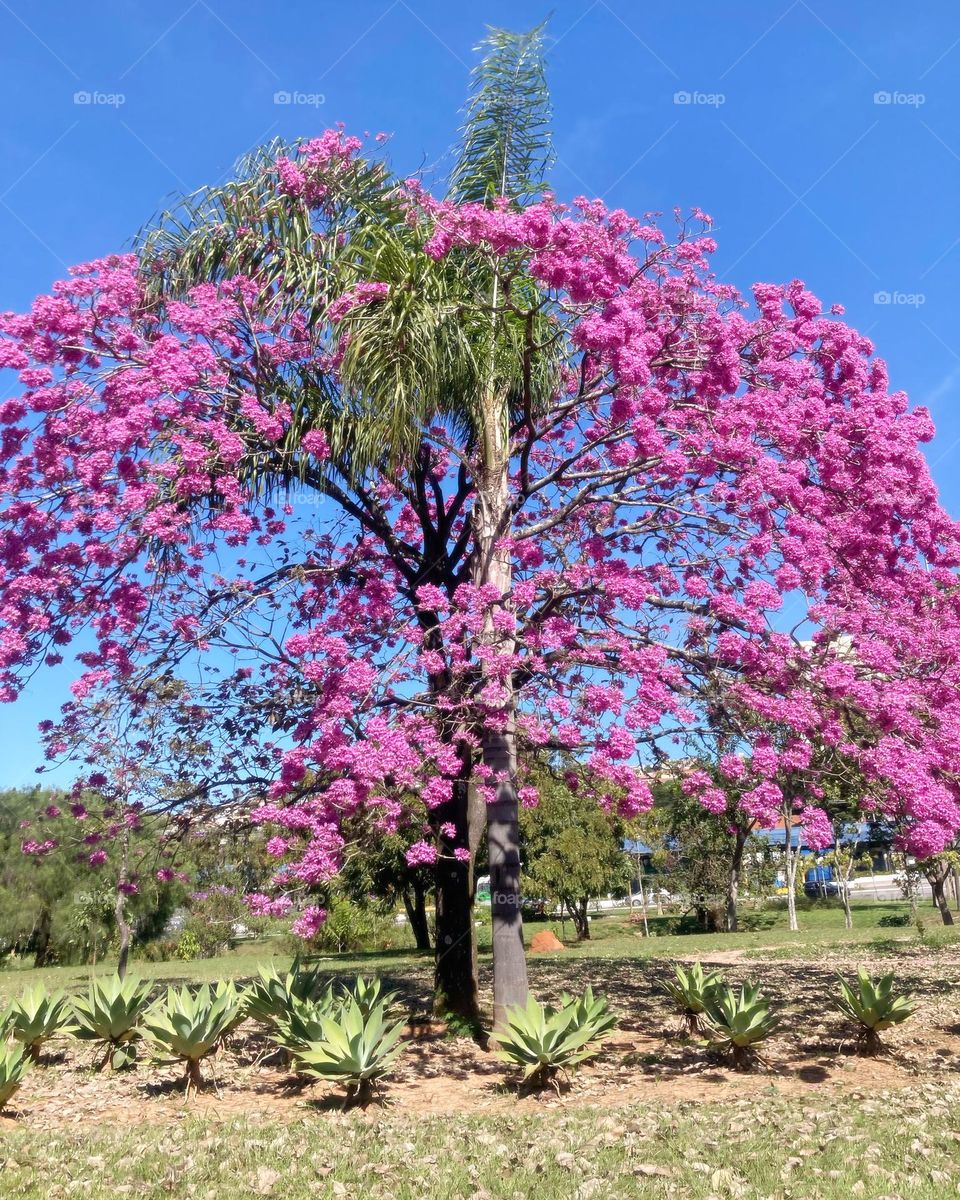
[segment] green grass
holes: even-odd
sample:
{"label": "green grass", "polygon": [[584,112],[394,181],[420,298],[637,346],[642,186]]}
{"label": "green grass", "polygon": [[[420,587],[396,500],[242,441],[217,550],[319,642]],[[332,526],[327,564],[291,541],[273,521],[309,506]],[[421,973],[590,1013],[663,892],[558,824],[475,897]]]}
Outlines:
{"label": "green grass", "polygon": [[[46,1115],[38,1125],[30,1119],[29,1078],[23,1088],[26,1117],[4,1122],[0,1145],[0,1197],[44,1200],[185,1197],[201,1200],[273,1196],[287,1200],[358,1196],[401,1200],[534,1197],[543,1200],[668,1196],[686,1200],[763,1197],[791,1200],[903,1197],[920,1200],[960,1193],[960,1086],[951,1072],[933,1084],[885,1094],[870,1087],[870,1063],[862,1061],[855,1085],[866,1091],[845,1096],[833,1088],[789,1096],[787,1077],[773,1073],[750,1098],[722,1104],[664,1100],[621,1107],[587,1108],[590,1092],[561,1104],[527,1102],[493,1115],[465,1114],[421,1119],[389,1106],[342,1114],[307,1099],[258,1119],[254,1112],[239,1117],[231,1106],[206,1117],[188,1108],[174,1121],[138,1099],[139,1124],[97,1125],[95,1111],[80,1125]],[[898,971],[934,1005],[949,986],[929,964],[928,952],[957,946],[960,931],[945,930],[933,910],[921,908],[922,937],[903,903],[862,901],[855,905],[854,930],[845,931],[840,907],[821,904],[800,912],[801,932],[789,933],[784,912],[745,911],[747,929],[735,935],[675,934],[670,917],[652,918],[649,939],[627,914],[598,914],[591,939],[553,955],[531,956],[531,985],[539,996],[589,983],[607,992],[620,1010],[657,1030],[663,1018],[662,980],[674,959],[742,950],[747,963],[732,969],[764,976],[799,1023],[824,1012],[824,988],[833,986],[836,968],[873,956],[902,955]],[[132,964],[137,975],[162,982],[249,977],[261,961],[284,966],[291,960],[277,941],[246,945],[213,960]],[[431,955],[396,950],[322,958],[331,974],[383,974],[415,1004],[429,1003]],[[88,967],[0,971],[0,999],[16,994],[33,981],[77,991],[93,973]],[[530,922],[525,931],[528,939],[541,928],[561,929],[559,922]],[[481,953],[481,983],[489,985],[490,958]],[[95,973],[112,973],[115,964],[105,961]]]}
{"label": "green grass", "polygon": [[[910,918],[910,906],[904,902],[861,900],[853,905],[854,929],[845,930],[842,909],[837,903],[814,904],[799,913],[800,932],[789,932],[785,909],[774,910],[742,908],[743,929],[735,934],[673,934],[677,916],[649,916],[650,938],[624,913],[599,913],[591,923],[591,940],[574,943],[572,927],[557,920],[526,922],[524,929],[526,943],[540,930],[549,929],[568,940],[564,960],[591,958],[652,960],[696,956],[741,949],[746,956],[761,950],[763,958],[791,959],[820,958],[826,953],[842,954],[851,950],[878,956],[924,946],[929,949],[960,944],[960,925],[952,929],[943,928],[939,915],[927,905],[920,908],[923,942]],[[220,979],[241,979],[255,974],[259,963],[273,962],[284,969],[292,958],[277,942],[250,942],[216,958],[191,961],[131,962],[130,973],[162,983],[208,982]],[[431,973],[432,955],[411,948],[320,956],[332,974]],[[72,966],[37,969],[21,967],[0,969],[0,999],[8,998],[41,980],[49,989],[81,990],[94,974],[112,974],[115,965],[107,960],[96,967]],[[478,933],[482,963],[489,961],[489,925],[481,924]]]}
{"label": "green grass", "polygon": [[805,1104],[770,1092],[761,1104],[745,1100],[724,1105],[684,1103],[665,1108],[553,1109],[493,1117],[463,1116],[403,1121],[387,1110],[328,1119],[310,1112],[287,1123],[249,1119],[210,1123],[189,1115],[174,1127],[144,1125],[113,1130],[15,1131],[4,1136],[1,1176],[4,1200],[81,1196],[89,1200],[111,1200],[124,1195],[144,1198],[229,1196],[233,1200],[272,1195],[287,1200],[364,1196],[376,1200],[451,1200],[455,1198],[563,1200],[674,1196],[694,1200],[735,1196],[843,1200],[852,1195],[867,1200],[908,1196],[913,1200],[936,1200],[957,1193],[960,1176],[957,1150],[960,1090],[955,1085]]}
{"label": "green grass", "polygon": [[[676,933],[677,915],[648,916],[650,938],[643,936],[643,927],[620,913],[597,914],[591,924],[591,939],[572,948],[579,955],[609,958],[627,957],[640,959],[684,957],[737,949],[748,953],[762,948],[764,957],[819,957],[824,950],[835,949],[839,954],[851,948],[878,953],[888,952],[892,945],[917,943],[921,941],[907,902],[860,900],[852,905],[854,929],[846,931],[840,903],[801,903],[798,932],[789,931],[785,905],[772,909],[743,907],[740,914],[741,930],[735,934]],[[960,924],[955,931],[944,927],[939,914],[927,905],[918,911],[925,939],[935,944],[960,939]],[[561,937],[564,928],[558,920],[528,923],[524,926],[527,940],[539,929],[551,929]],[[565,927],[566,937],[573,937],[570,922]]]}

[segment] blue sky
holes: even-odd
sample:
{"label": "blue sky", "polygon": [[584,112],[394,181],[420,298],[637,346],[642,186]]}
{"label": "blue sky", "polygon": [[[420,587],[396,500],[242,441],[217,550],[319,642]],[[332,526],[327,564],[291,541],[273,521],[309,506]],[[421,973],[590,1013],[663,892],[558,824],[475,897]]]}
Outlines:
{"label": "blue sky", "polygon": [[[456,3],[445,0],[317,0],[269,5],[242,0],[185,0],[164,4],[100,0],[96,5],[0,0],[0,104],[5,117],[0,133],[0,309],[21,308],[63,274],[66,266],[119,248],[171,196],[223,177],[239,154],[275,136],[311,135],[340,120],[352,131],[391,132],[393,164],[406,174],[424,166],[441,171],[455,136],[475,46],[487,23],[527,29],[552,11],[550,65],[558,161],[551,181],[562,198],[586,192],[636,212],[700,206],[716,218],[717,274],[739,285],[803,277],[825,303],[844,303],[848,319],[871,336],[890,365],[893,384],[932,409],[939,433],[928,454],[946,506],[960,517],[960,336],[956,320],[960,257],[960,4],[945,0],[907,6],[897,0],[731,0],[652,7],[622,0],[562,0]],[[67,673],[38,678],[21,701],[3,711],[1,784],[28,784],[39,757],[34,725],[64,699]]]}

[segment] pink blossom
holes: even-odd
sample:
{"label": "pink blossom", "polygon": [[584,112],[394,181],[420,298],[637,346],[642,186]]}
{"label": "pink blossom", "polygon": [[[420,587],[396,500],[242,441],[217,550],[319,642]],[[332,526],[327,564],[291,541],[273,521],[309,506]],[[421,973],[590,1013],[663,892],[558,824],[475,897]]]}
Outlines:
{"label": "pink blossom", "polygon": [[407,850],[405,856],[408,866],[413,867],[434,864],[437,860],[437,847],[431,843],[422,840],[412,844]]}
{"label": "pink blossom", "polygon": [[327,917],[327,910],[316,906],[311,906],[304,909],[292,924],[291,929],[295,935],[305,940],[311,940],[316,936]]}

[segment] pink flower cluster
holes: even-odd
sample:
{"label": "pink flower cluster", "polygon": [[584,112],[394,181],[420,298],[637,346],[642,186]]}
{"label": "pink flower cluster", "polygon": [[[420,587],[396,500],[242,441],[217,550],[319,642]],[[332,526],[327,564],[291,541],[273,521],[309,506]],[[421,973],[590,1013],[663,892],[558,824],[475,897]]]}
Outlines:
{"label": "pink flower cluster", "polygon": [[308,941],[315,938],[327,917],[327,910],[316,906],[309,906],[303,910],[291,925],[291,930],[296,936]]}

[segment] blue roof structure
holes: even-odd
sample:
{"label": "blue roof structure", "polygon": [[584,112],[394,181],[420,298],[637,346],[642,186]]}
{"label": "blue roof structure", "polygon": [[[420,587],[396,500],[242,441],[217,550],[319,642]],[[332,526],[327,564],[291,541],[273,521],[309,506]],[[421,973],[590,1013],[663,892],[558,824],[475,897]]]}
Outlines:
{"label": "blue roof structure", "polygon": [[[869,840],[870,824],[865,821],[858,824],[846,826],[840,838],[841,845],[851,845],[858,841],[865,843]],[[782,828],[754,829],[754,836],[765,840],[769,845],[783,847],[786,843],[786,830]],[[810,849],[800,842],[800,834],[801,826],[795,824],[791,830],[791,848],[795,849],[799,846],[802,851]]]}

